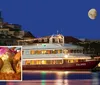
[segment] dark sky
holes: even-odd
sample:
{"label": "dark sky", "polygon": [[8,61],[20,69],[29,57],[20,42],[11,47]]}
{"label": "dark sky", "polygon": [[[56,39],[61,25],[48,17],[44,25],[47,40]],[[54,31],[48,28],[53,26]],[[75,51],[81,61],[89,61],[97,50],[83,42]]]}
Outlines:
{"label": "dark sky", "polygon": [[[0,0],[0,8],[2,11],[3,16],[5,21],[10,22],[8,23],[18,24],[22,25],[23,30],[31,31],[33,34],[34,35],[38,37],[41,36],[51,35],[54,34],[59,30],[59,34],[60,33],[67,36],[72,36],[80,38],[81,38],[100,39],[100,0]],[[93,20],[89,19],[88,14],[88,12],[91,8],[95,8],[97,11],[97,16],[95,20]]]}

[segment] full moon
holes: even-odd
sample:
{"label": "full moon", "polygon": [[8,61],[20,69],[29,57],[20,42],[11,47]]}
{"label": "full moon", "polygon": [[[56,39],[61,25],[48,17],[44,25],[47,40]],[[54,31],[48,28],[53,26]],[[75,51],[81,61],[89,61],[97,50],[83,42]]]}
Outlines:
{"label": "full moon", "polygon": [[88,17],[93,20],[96,18],[97,14],[97,13],[96,9],[93,8],[89,10],[88,13]]}

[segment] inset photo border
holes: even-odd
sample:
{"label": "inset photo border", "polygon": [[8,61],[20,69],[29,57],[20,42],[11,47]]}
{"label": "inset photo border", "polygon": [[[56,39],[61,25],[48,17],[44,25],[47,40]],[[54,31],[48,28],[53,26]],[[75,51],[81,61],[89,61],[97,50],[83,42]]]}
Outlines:
{"label": "inset photo border", "polygon": [[22,46],[0,46],[0,82],[3,81],[22,81],[22,73],[23,75],[22,70]]}

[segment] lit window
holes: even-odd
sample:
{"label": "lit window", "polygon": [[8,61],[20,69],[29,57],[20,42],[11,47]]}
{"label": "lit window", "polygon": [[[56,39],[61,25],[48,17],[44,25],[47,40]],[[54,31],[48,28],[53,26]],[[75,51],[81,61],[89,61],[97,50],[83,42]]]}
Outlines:
{"label": "lit window", "polygon": [[62,50],[58,50],[58,53],[62,53]]}
{"label": "lit window", "polygon": [[47,50],[47,54],[51,54],[51,51],[49,50]]}
{"label": "lit window", "polygon": [[52,64],[56,64],[56,61],[54,60],[52,60]]}
{"label": "lit window", "polygon": [[46,50],[42,50],[42,54],[46,54]]}
{"label": "lit window", "polygon": [[68,52],[69,51],[65,49],[64,51],[63,49],[63,53],[67,54]]}
{"label": "lit window", "polygon": [[31,64],[34,65],[34,60],[32,60]]}
{"label": "lit window", "polygon": [[41,60],[38,60],[38,64],[41,64]]}
{"label": "lit window", "polygon": [[32,54],[34,54],[34,50],[30,50],[30,54],[34,55]]}
{"label": "lit window", "polygon": [[56,50],[52,50],[52,53],[55,54],[56,54]]}
{"label": "lit window", "polygon": [[36,52],[39,54],[41,54],[41,51],[39,50]]}
{"label": "lit window", "polygon": [[51,64],[51,61],[50,60],[46,60],[46,62],[47,64]]}
{"label": "lit window", "polygon": [[40,54],[42,52],[39,50],[34,51],[35,54]]}
{"label": "lit window", "polygon": [[57,60],[56,63],[58,64],[62,64],[64,62],[61,60]]}
{"label": "lit window", "polygon": [[46,64],[46,60],[42,60],[42,64]]}
{"label": "lit window", "polygon": [[25,62],[26,65],[29,65],[30,63],[29,59],[28,61],[27,59]]}
{"label": "lit window", "polygon": [[75,62],[78,62],[78,59],[76,59]]}
{"label": "lit window", "polygon": [[74,63],[74,60],[68,60],[68,63]]}

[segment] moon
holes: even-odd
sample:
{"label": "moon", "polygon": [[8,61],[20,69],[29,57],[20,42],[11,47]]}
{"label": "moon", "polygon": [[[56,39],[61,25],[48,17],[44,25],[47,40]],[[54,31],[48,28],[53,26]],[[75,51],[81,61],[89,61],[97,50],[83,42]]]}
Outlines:
{"label": "moon", "polygon": [[89,10],[88,13],[88,17],[93,20],[96,19],[97,13],[96,9],[93,8]]}

